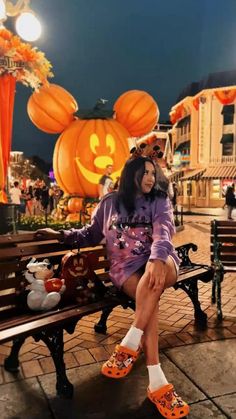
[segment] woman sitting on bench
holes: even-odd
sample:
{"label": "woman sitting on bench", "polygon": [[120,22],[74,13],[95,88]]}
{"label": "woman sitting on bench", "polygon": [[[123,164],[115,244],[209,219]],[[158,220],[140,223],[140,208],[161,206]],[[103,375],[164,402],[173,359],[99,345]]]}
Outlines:
{"label": "woman sitting on bench", "polygon": [[161,295],[166,288],[173,286],[177,278],[179,261],[171,241],[174,230],[173,217],[170,202],[166,193],[155,188],[157,177],[156,165],[151,158],[135,154],[127,161],[122,172],[118,191],[108,194],[100,201],[93,214],[91,224],[79,229],[64,230],[57,232],[51,229],[43,229],[36,232],[37,237],[48,237],[53,235],[60,241],[67,244],[75,245],[79,248],[98,245],[105,236],[108,256],[110,261],[110,277],[115,286],[137,301],[134,322],[119,346],[117,345],[114,352],[110,358],[102,367],[102,374],[112,378],[122,378],[130,372],[142,348],[145,354],[149,378],[149,385],[147,391],[148,398],[154,403],[160,413],[167,418],[180,418],[186,416],[189,411],[189,407],[175,392],[172,384],[168,383],[159,362],[158,345],[158,316],[159,302]]}

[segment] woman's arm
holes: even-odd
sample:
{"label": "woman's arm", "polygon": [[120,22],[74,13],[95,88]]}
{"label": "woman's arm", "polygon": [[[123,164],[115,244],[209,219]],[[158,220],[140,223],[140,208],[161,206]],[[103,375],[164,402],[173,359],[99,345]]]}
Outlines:
{"label": "woman's arm", "polygon": [[153,241],[151,248],[151,253],[149,259],[146,266],[145,275],[147,275],[149,283],[149,288],[156,290],[159,288],[163,292],[167,272],[166,267],[166,263],[167,259],[170,254],[174,249],[171,239],[175,231],[174,223],[173,218],[173,213],[169,198],[158,198],[152,207],[152,213],[153,233],[152,237]]}
{"label": "woman's arm", "polygon": [[173,211],[170,202],[169,198],[160,198],[156,198],[156,199],[152,207],[152,215],[153,233],[152,237],[153,241],[151,248],[150,260],[154,260],[158,259],[164,262],[166,261],[169,255],[174,249],[172,242],[172,237],[175,232],[175,228],[173,218]]}
{"label": "woman's arm", "polygon": [[75,229],[55,231],[49,228],[37,230],[35,234],[36,238],[54,238],[63,243],[77,247],[95,246],[100,243],[104,236],[103,231],[104,206],[102,201],[95,209],[92,215],[91,224],[89,224],[80,229]]}

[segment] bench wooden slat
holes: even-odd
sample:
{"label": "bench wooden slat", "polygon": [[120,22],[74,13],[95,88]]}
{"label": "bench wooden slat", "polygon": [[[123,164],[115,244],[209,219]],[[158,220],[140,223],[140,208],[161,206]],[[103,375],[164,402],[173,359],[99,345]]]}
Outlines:
{"label": "bench wooden slat", "polygon": [[15,305],[16,300],[16,296],[15,291],[14,289],[11,293],[3,295],[0,295],[0,309],[3,309],[4,307],[11,306]]}
{"label": "bench wooden slat", "polygon": [[24,257],[29,256],[35,256],[37,259],[37,255],[40,255],[41,259],[45,254],[45,256],[51,253],[55,254],[56,253],[60,254],[64,254],[65,250],[62,249],[62,245],[59,243],[48,243],[50,244],[45,244],[40,246],[37,244],[26,246],[20,245],[22,246],[13,247],[10,249],[6,248],[2,248],[0,254],[0,260],[5,260],[17,258],[24,256]]}
{"label": "bench wooden slat", "polygon": [[235,228],[235,221],[233,220],[216,220],[217,222],[217,226],[223,226],[227,227],[231,226],[231,227]]}
{"label": "bench wooden slat", "polygon": [[[219,235],[225,234],[226,235],[235,236],[236,232],[236,228],[235,227],[231,227],[227,226],[225,227],[217,227],[217,231]],[[214,230],[212,226],[211,228],[211,235],[215,234],[214,233]]]}
{"label": "bench wooden slat", "polygon": [[[236,234],[235,236],[231,236],[233,235],[231,234],[227,236],[225,235],[218,235],[218,241],[221,243],[236,243]],[[213,240],[213,237],[210,239]]]}
{"label": "bench wooden slat", "polygon": [[206,269],[200,267],[197,269],[185,272],[180,270],[180,274],[177,280],[177,282],[184,281],[193,277],[193,271],[196,277],[198,276],[205,275],[207,271]]}
{"label": "bench wooden slat", "polygon": [[[225,262],[230,262],[236,266],[236,256],[235,254],[231,254],[221,253],[221,255],[220,260],[223,265],[224,265]],[[215,256],[211,255],[211,260],[214,261],[214,257]]]}
{"label": "bench wooden slat", "polygon": [[14,277],[11,277],[7,278],[0,278],[0,291],[3,290],[11,289],[12,288],[16,288],[21,280],[20,278]]}
{"label": "bench wooden slat", "polygon": [[65,311],[62,310],[57,312],[58,313],[48,315],[38,320],[34,320],[34,317],[24,317],[25,323],[14,326],[1,331],[0,332],[0,342],[4,343],[5,342],[13,339],[17,336],[20,335],[24,336],[31,335],[41,330],[45,327],[52,328],[60,324],[70,322],[74,320],[78,320],[84,316],[88,315],[101,310],[105,308],[112,307],[117,305],[117,299],[113,298],[108,299],[104,299],[98,302],[90,304],[86,306],[79,307],[70,309]]}

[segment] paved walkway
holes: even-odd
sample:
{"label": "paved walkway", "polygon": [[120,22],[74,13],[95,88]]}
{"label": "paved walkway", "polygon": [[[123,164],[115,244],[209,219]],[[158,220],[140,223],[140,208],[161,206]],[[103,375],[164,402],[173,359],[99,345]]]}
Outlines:
{"label": "paved walkway", "polygon": [[[136,418],[160,418],[145,397],[145,389],[147,385],[147,374],[142,358],[131,375],[120,382],[111,382],[99,374],[100,363],[108,357],[115,345],[123,337],[133,320],[132,310],[124,310],[118,306],[110,316],[108,323],[108,332],[106,336],[94,334],[93,326],[100,314],[88,316],[80,321],[73,335],[65,334],[65,358],[69,378],[75,386],[75,396],[73,401],[63,401],[55,397],[55,381],[54,366],[45,345],[41,342],[34,342],[30,337],[23,346],[20,355],[21,366],[19,374],[13,375],[5,372],[2,366],[4,358],[9,352],[11,343],[0,346],[0,419],[69,418],[97,419]],[[216,309],[210,305],[211,284],[200,284],[200,299],[209,319],[208,328],[205,332],[196,331],[193,322],[193,309],[190,301],[183,291],[166,290],[161,300],[160,311],[160,346],[162,354],[161,362],[169,380],[174,382],[179,391],[192,405],[189,418],[236,418],[236,297],[235,274],[227,274],[223,283],[222,296],[224,319],[220,325],[216,320]],[[215,215],[202,216],[184,216],[185,226],[183,231],[177,233],[174,240],[176,246],[191,241],[199,245],[198,252],[191,257],[195,261],[209,263],[209,241],[210,221]]]}

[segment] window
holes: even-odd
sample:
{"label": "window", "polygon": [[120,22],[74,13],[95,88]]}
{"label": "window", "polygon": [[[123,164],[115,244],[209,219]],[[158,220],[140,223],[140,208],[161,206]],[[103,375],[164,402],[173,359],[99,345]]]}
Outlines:
{"label": "window", "polygon": [[221,138],[220,142],[222,145],[222,155],[225,156],[230,156],[234,153],[233,152],[234,134],[233,133],[229,133],[227,134],[223,134],[222,138]]}
{"label": "window", "polygon": [[234,114],[229,114],[225,113],[223,116],[223,124],[225,125],[229,125],[233,124],[234,120]]}
{"label": "window", "polygon": [[223,143],[222,151],[222,155],[225,156],[232,156],[233,154],[233,143],[225,143],[224,145]]}
{"label": "window", "polygon": [[223,125],[230,125],[234,123],[234,105],[224,105],[221,112],[223,115]]}

